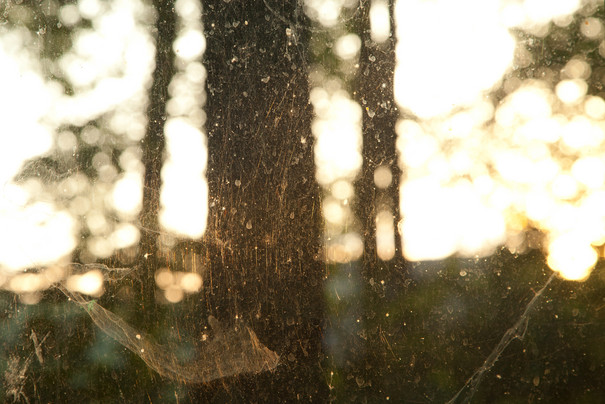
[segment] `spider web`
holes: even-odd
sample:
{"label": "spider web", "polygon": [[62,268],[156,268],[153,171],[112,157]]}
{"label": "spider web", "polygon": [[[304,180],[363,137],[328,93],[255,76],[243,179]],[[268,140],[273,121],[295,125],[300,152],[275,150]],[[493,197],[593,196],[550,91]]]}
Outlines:
{"label": "spider web", "polygon": [[101,306],[94,300],[87,301],[80,293],[70,291],[59,283],[57,287],[71,300],[83,308],[99,328],[106,334],[138,356],[152,369],[163,377],[186,383],[204,383],[217,379],[247,373],[257,373],[275,369],[279,361],[279,355],[269,349],[260,342],[253,330],[247,327],[228,329],[224,329],[215,317],[209,316],[208,320],[214,332],[214,338],[210,341],[201,344],[197,353],[197,358],[189,362],[181,362],[171,348],[154,342],[136,330],[117,315]]}

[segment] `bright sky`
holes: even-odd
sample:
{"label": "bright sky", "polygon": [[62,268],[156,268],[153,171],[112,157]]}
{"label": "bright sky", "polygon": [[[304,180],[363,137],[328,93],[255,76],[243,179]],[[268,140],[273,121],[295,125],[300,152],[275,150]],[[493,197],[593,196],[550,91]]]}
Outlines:
{"label": "bright sky", "polygon": [[[160,222],[164,228],[178,235],[197,239],[202,236],[207,225],[208,207],[208,187],[205,175],[207,160],[206,136],[202,131],[205,120],[202,102],[205,98],[204,91],[206,72],[200,61],[206,46],[201,23],[201,5],[199,0],[178,0],[175,6],[179,19],[178,33],[174,45],[177,61],[178,71],[171,82],[171,98],[166,106],[169,116],[164,129],[167,157],[161,172],[162,180]],[[164,290],[168,299],[169,290],[174,292],[174,288]]]}
{"label": "bright sky", "polygon": [[[397,127],[400,164],[405,174],[401,187],[402,241],[405,256],[412,260],[441,259],[457,253],[462,256],[487,255],[504,243],[515,252],[525,251],[523,232],[530,226],[544,231],[549,266],[567,279],[582,280],[588,276],[597,259],[594,247],[605,243],[605,153],[602,148],[605,137],[605,103],[602,98],[586,95],[591,68],[579,55],[568,62],[561,72],[561,80],[554,84],[538,80],[518,81],[500,105],[494,105],[488,96],[490,90],[502,86],[504,73],[511,69],[516,45],[508,28],[517,27],[537,35],[546,35],[551,20],[564,27],[580,4],[575,0],[556,2],[537,0],[516,1],[482,0],[446,1],[399,0],[396,6],[397,36],[397,66],[395,76],[395,97],[399,105],[417,118],[400,120]],[[603,37],[602,25],[588,17],[583,34],[589,38]],[[517,57],[532,57],[519,52]]]}
{"label": "bright sky", "polygon": [[[2,130],[0,153],[4,155],[0,164],[0,225],[3,230],[0,242],[0,267],[5,271],[16,271],[28,267],[49,264],[70,256],[77,243],[82,223],[91,234],[83,259],[109,256],[118,248],[128,247],[139,241],[139,230],[129,222],[137,217],[141,206],[143,167],[140,160],[141,152],[138,143],[145,133],[146,94],[153,70],[154,44],[149,29],[153,17],[150,8],[136,0],[117,0],[106,2],[95,0],[81,0],[76,3],[63,6],[57,11],[61,22],[68,26],[76,25],[84,18],[92,20],[91,28],[75,28],[73,46],[59,60],[54,68],[74,87],[74,95],[66,95],[62,83],[45,78],[40,63],[36,37],[26,29],[5,27],[0,33],[0,85],[3,90],[0,96],[0,110]],[[80,140],[101,150],[91,159],[99,177],[92,182],[84,176],[75,174],[60,178],[51,173],[16,184],[12,181],[27,159],[45,155],[76,154],[77,141],[75,133],[58,129],[67,125],[82,126]],[[118,160],[123,171],[119,175],[110,158],[111,151],[104,145],[108,142],[125,146]],[[119,217],[122,221],[116,224],[106,219],[108,214]],[[103,115],[104,126],[92,123]],[[59,197],[67,202],[57,203]]]}
{"label": "bright sky", "polygon": [[[140,141],[145,136],[147,97],[154,65],[153,10],[139,0],[80,0],[57,9],[61,24],[75,27],[72,47],[56,62],[55,70],[62,73],[74,90],[74,95],[66,95],[62,85],[44,78],[33,36],[26,30],[17,28],[0,30],[0,119],[4,136],[0,137],[0,182],[2,186],[0,207],[0,284],[9,281],[2,271],[17,272],[27,267],[48,265],[63,259],[70,260],[82,229],[89,233],[81,260],[92,261],[112,255],[116,250],[138,244],[140,233],[134,223],[141,210],[144,171]],[[205,174],[207,156],[205,135],[201,132],[205,119],[201,103],[206,73],[200,61],[206,45],[201,25],[201,6],[198,0],[177,0],[175,9],[179,17],[177,39],[174,44],[179,69],[171,85],[171,96],[167,108],[169,115],[165,130],[167,159],[162,172],[161,223],[166,229],[181,236],[201,237],[206,227],[208,193]],[[17,184],[12,181],[27,159],[51,154],[57,158],[63,153],[74,155],[77,151],[78,136],[83,143],[99,150],[92,160],[92,166],[97,172],[97,178],[92,180],[75,172],[61,179],[41,177]],[[86,274],[69,277],[69,288],[91,295],[102,294],[102,276],[93,271]],[[29,295],[50,285],[47,276],[12,277],[8,287]],[[199,278],[179,274],[178,281],[165,290],[167,301],[177,301],[178,293],[198,291]],[[112,161],[112,147],[122,147],[118,160],[121,173]],[[80,135],[59,128],[67,125],[82,127]],[[79,26],[84,19],[92,21],[89,27]],[[68,203],[56,203],[60,197]]]}

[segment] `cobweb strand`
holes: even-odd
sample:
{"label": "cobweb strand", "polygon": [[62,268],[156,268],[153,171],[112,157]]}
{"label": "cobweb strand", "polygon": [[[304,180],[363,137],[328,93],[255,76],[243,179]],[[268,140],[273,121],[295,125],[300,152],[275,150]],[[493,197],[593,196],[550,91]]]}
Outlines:
{"label": "cobweb strand", "polygon": [[279,355],[269,349],[260,342],[253,330],[247,327],[235,329],[224,330],[214,317],[209,316],[209,322],[216,336],[210,341],[202,344],[196,359],[186,363],[179,361],[173,351],[167,347],[153,342],[137,331],[118,316],[101,306],[94,300],[88,301],[79,293],[70,291],[59,283],[57,287],[71,300],[82,307],[102,331],[138,356],[152,369],[163,377],[186,383],[191,383],[195,384],[209,382],[216,379],[247,373],[258,373],[274,369],[278,365]]}
{"label": "cobweb strand", "polygon": [[[537,292],[527,305],[523,313],[515,324],[505,332],[497,346],[493,350],[484,362],[473,374],[453,398],[448,401],[448,404],[461,403],[469,403],[476,391],[485,373],[491,369],[499,358],[502,353],[515,338],[523,339],[527,329],[530,315],[542,294],[554,279],[557,273],[553,273],[549,278],[541,289]],[[464,396],[465,391],[469,392]],[[460,397],[463,400],[459,401]]]}

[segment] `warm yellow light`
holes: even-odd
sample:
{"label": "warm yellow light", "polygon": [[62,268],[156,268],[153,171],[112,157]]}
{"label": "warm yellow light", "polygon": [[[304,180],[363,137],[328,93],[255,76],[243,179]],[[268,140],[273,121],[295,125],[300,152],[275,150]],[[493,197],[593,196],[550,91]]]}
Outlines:
{"label": "warm yellow light", "polygon": [[344,180],[339,180],[331,185],[331,192],[332,196],[340,200],[346,200],[354,196],[354,188],[350,181]]}
{"label": "warm yellow light", "polygon": [[561,18],[574,13],[580,5],[579,0],[561,0],[557,1],[543,0],[526,0],[523,4],[527,19],[535,24],[547,24],[551,19]]}
{"label": "warm yellow light", "polygon": [[428,260],[443,259],[457,252],[465,256],[489,254],[501,243],[505,241],[505,222],[499,210],[488,206],[469,182],[461,181],[452,186],[443,186],[431,179],[408,181],[401,187],[402,231],[402,246],[405,256],[411,260]]}
{"label": "warm yellow light", "polygon": [[605,118],[605,101],[603,98],[596,96],[587,97],[584,105],[584,109],[587,115],[591,118],[596,120]]}
{"label": "warm yellow light", "polygon": [[393,214],[387,210],[380,210],[376,217],[376,242],[377,254],[380,259],[384,261],[387,261],[393,258],[395,254],[395,231]]}
{"label": "warm yellow light", "polygon": [[316,117],[312,125],[312,130],[317,140],[315,146],[316,177],[319,183],[325,186],[340,179],[353,179],[361,167],[362,162],[361,153],[361,144],[362,140],[361,131],[361,107],[343,90],[330,91],[320,87],[316,87],[311,91],[310,99],[314,106]]}
{"label": "warm yellow light", "polygon": [[589,157],[582,157],[573,164],[572,169],[572,176],[587,187],[595,189],[603,187],[605,180],[605,156],[591,156]]}
{"label": "warm yellow light", "polygon": [[560,273],[562,277],[568,280],[582,281],[588,277],[598,258],[595,250],[591,247],[590,243],[583,239],[581,234],[568,233],[559,236],[553,239],[548,248],[548,257],[547,261],[550,268]]}
{"label": "warm yellow light", "polygon": [[326,254],[326,258],[329,262],[346,263],[359,259],[363,253],[363,241],[360,235],[353,232],[341,234],[325,242]]}
{"label": "warm yellow light", "polygon": [[187,31],[180,33],[177,39],[174,43],[173,48],[175,52],[179,57],[186,61],[193,60],[200,57],[205,50],[206,46],[205,38],[202,32],[196,29],[188,29]]}
{"label": "warm yellow light", "polygon": [[561,77],[568,79],[588,79],[591,73],[591,69],[589,64],[585,60],[577,58],[573,58],[567,63],[561,72]]}
{"label": "warm yellow light", "polygon": [[139,241],[140,235],[138,228],[133,225],[129,223],[122,223],[117,225],[110,237],[112,244],[115,249],[122,249],[134,245]]}
{"label": "warm yellow light", "polygon": [[100,270],[93,270],[80,275],[71,275],[66,281],[66,285],[68,289],[92,296],[100,296],[103,292],[103,275]]}
{"label": "warm yellow light", "polygon": [[184,297],[184,293],[182,289],[176,285],[172,285],[165,290],[164,291],[164,296],[168,302],[173,303],[177,303],[181,301]]}
{"label": "warm yellow light", "polygon": [[156,272],[155,277],[156,285],[161,289],[165,290],[169,287],[175,283],[175,278],[172,272],[167,268],[162,268]]}
{"label": "warm yellow light", "polygon": [[573,176],[566,174],[562,174],[557,176],[554,180],[551,185],[551,190],[554,196],[559,199],[570,199],[576,196],[579,190],[577,182]]}
{"label": "warm yellow light", "polygon": [[324,199],[322,209],[324,218],[329,222],[336,224],[342,224],[346,216],[346,212],[340,201],[334,198],[328,198]]}
{"label": "warm yellow light", "polygon": [[12,277],[9,281],[7,287],[12,292],[21,294],[24,293],[33,293],[39,291],[45,290],[49,287],[49,283],[43,275],[31,273],[32,274],[19,274]]}
{"label": "warm yellow light", "polygon": [[573,152],[577,152],[585,149],[597,147],[605,141],[605,134],[604,127],[592,121],[584,116],[575,116],[563,127],[562,136],[563,144]]}
{"label": "warm yellow light", "polygon": [[14,207],[9,210],[0,211],[0,264],[3,269],[15,271],[28,267],[52,263],[69,254],[76,245],[76,233],[78,229],[72,216],[64,211],[59,211],[53,206],[46,203],[37,203],[22,208]]}
{"label": "warm yellow light", "polygon": [[201,290],[202,284],[202,279],[200,275],[196,273],[186,272],[181,272],[181,274],[178,285],[186,292],[189,293],[193,293],[197,292]]}
{"label": "warm yellow light", "polygon": [[168,158],[162,169],[162,182],[160,222],[164,228],[178,234],[193,238],[202,237],[207,224],[208,201],[208,188],[205,176],[207,153],[205,138],[201,131],[190,124],[187,120],[180,118],[173,118],[167,122],[165,130]]}

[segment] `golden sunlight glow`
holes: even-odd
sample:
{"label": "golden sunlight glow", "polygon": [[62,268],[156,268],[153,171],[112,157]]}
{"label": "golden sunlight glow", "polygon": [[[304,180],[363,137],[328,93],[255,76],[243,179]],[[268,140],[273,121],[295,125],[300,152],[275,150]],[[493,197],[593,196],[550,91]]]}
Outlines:
{"label": "golden sunlight glow", "polygon": [[316,54],[327,52],[332,54],[338,66],[330,67],[319,62],[311,68],[309,73],[310,91],[309,98],[315,115],[311,127],[315,140],[314,148],[315,176],[322,189],[322,212],[324,219],[324,244],[325,260],[334,263],[345,263],[359,259],[363,253],[364,247],[363,239],[357,231],[359,225],[351,207],[351,201],[354,197],[354,188],[353,183],[362,166],[362,108],[353,98],[348,89],[351,80],[356,72],[362,43],[359,36],[347,30],[346,9],[358,7],[358,3],[350,0],[304,0],[304,12],[315,24],[315,30],[323,34],[311,37],[311,47]]}
{"label": "golden sunlight glow", "polygon": [[524,10],[526,15],[526,18],[535,23],[546,24],[554,19],[563,17],[574,13],[580,5],[580,0],[560,0],[556,1],[544,0],[525,0],[523,3]]}
{"label": "golden sunlight glow", "polygon": [[[534,227],[545,233],[547,242],[543,247],[547,254],[549,266],[567,280],[582,280],[588,277],[597,260],[594,247],[605,244],[605,125],[601,122],[605,115],[605,102],[602,97],[586,94],[592,69],[582,56],[573,56],[560,72],[560,82],[519,78],[514,86],[504,87],[508,95],[496,105],[488,97],[489,91],[499,84],[512,61],[514,42],[506,29],[516,27],[538,36],[547,35],[551,20],[561,26],[571,23],[570,17],[581,6],[578,0],[558,2],[535,0],[505,3],[498,9],[496,1],[467,1],[463,3],[477,11],[469,22],[460,3],[442,2],[399,1],[395,7],[398,39],[395,97],[401,107],[416,115],[416,119],[401,119],[397,125],[399,162],[404,174],[400,187],[402,249],[409,260],[442,259],[455,254],[466,256],[491,254],[501,244],[520,252],[529,248],[522,231]],[[584,36],[602,30],[600,22],[586,19],[591,27]],[[457,30],[449,26],[450,22],[466,28]],[[443,60],[457,62],[444,66]],[[426,65],[437,67],[432,72]],[[479,46],[477,40],[488,42]]]}
{"label": "golden sunlight glow", "polygon": [[548,266],[554,270],[559,272],[562,277],[566,279],[579,281],[584,280],[588,277],[597,260],[597,253],[590,245],[589,240],[583,239],[582,234],[577,234],[572,233],[568,234],[564,234],[555,238],[549,243],[548,250]]}
{"label": "golden sunlight glow", "polygon": [[8,210],[2,209],[0,216],[0,265],[3,270],[17,271],[27,267],[51,263],[68,255],[76,245],[75,235],[78,228],[69,212],[57,210],[53,205],[39,202],[21,207],[10,206]]}
{"label": "golden sunlight glow", "polygon": [[604,27],[603,25],[603,21],[593,17],[591,17],[584,20],[580,25],[580,29],[583,35],[584,35],[588,38],[592,39],[596,39],[603,36]]}
{"label": "golden sunlight glow", "polygon": [[66,124],[82,125],[106,113],[115,114],[126,114],[130,119],[124,120],[120,132],[137,141],[144,135],[145,119],[140,113],[141,103],[153,70],[153,60],[154,52],[153,41],[145,26],[151,19],[150,9],[139,1],[114,0],[104,5],[92,0],[86,0],[79,10],[82,15],[92,20],[93,28],[79,28],[75,30],[73,47],[60,58],[59,66],[75,90],[73,97],[65,95],[55,104],[51,119]]}
{"label": "golden sunlight glow", "polygon": [[361,146],[362,141],[361,124],[362,113],[360,106],[352,100],[347,92],[341,89],[338,81],[334,80],[326,87],[315,87],[311,90],[310,99],[315,111],[315,118],[312,124],[312,131],[316,138],[315,148],[316,178],[324,190],[325,196],[321,206],[326,223],[324,228],[326,256],[327,261],[343,263],[358,259],[363,254],[363,242],[358,234],[352,231],[355,227],[355,219],[349,203],[353,193],[353,182],[362,165]]}
{"label": "golden sunlight glow", "polygon": [[505,241],[505,225],[504,220],[497,208],[491,208],[472,185],[466,181],[460,181],[454,185],[446,187],[431,179],[408,180],[401,188],[401,209],[403,220],[401,224],[402,240],[405,257],[411,260],[420,260],[443,259],[457,252],[464,255],[487,254]]}
{"label": "golden sunlight glow", "polygon": [[[76,3],[62,6],[58,9],[59,20],[73,31],[73,42],[57,61],[44,59],[47,69],[60,79],[46,79],[48,72],[43,74],[34,61],[43,59],[41,55],[32,53],[40,50],[26,31],[19,28],[4,30],[0,37],[0,78],[2,93],[0,108],[4,113],[1,122],[4,140],[11,142],[0,146],[0,180],[5,186],[0,199],[0,221],[5,235],[0,246],[0,267],[14,270],[56,262],[69,255],[77,245],[78,221],[82,221],[92,235],[80,257],[89,262],[112,254],[115,249],[130,246],[138,240],[138,231],[129,222],[136,218],[141,206],[143,168],[138,144],[144,135],[146,125],[147,91],[154,67],[154,44],[149,28],[153,18],[152,8],[137,0],[115,0],[103,2],[96,0],[81,0]],[[90,167],[96,171],[94,181],[79,172],[63,176],[45,169],[34,172],[41,175],[18,183],[24,192],[15,192],[11,182],[25,160],[47,153],[55,153],[74,156],[80,145],[97,148]],[[114,166],[112,155],[114,145],[122,145],[125,149],[119,159],[121,170]],[[117,216],[121,223],[107,219],[109,214]],[[38,160],[32,160],[32,169],[37,170]],[[18,129],[18,136],[7,136]],[[83,25],[84,18],[91,21]],[[61,204],[52,202],[61,199]]]}
{"label": "golden sunlight glow", "polygon": [[363,255],[363,240],[359,234],[354,232],[348,232],[332,238],[328,239],[325,246],[326,252],[326,258],[328,262],[345,263],[357,260]]}
{"label": "golden sunlight glow", "polygon": [[133,173],[125,173],[119,180],[115,182],[111,196],[111,203],[116,210],[122,214],[132,218],[137,215],[141,208],[143,195],[142,196],[143,180],[141,176]]}
{"label": "golden sunlight glow", "polygon": [[186,61],[194,60],[202,56],[205,49],[205,38],[200,30],[194,29],[189,30],[181,33],[174,43],[174,50],[178,57]]}
{"label": "golden sunlight glow", "polygon": [[24,293],[31,293],[44,290],[48,288],[49,284],[46,278],[42,275],[34,273],[27,273],[23,274],[19,274],[12,277],[9,282],[7,289],[11,290],[12,292],[21,294]]}
{"label": "golden sunlight glow", "polygon": [[49,202],[37,202],[37,198],[44,192],[42,183],[36,178],[16,184],[12,180],[27,160],[46,153],[52,148],[52,133],[57,127],[45,121],[44,117],[49,113],[60,94],[59,87],[43,80],[39,65],[34,64],[35,57],[30,53],[31,41],[20,29],[1,33],[0,38],[0,108],[2,136],[0,136],[0,182],[2,188],[0,198],[0,270],[9,271],[17,271],[30,266],[48,264],[68,255],[76,245],[75,234],[77,227],[71,215],[66,211]]}
{"label": "golden sunlight glow", "polygon": [[177,234],[194,238],[201,237],[206,228],[208,205],[207,206],[208,190],[205,178],[206,159],[207,153],[205,138],[200,130],[194,127],[186,120],[182,118],[172,118],[166,123],[165,130],[168,158],[162,169],[162,184],[160,222],[164,228]]}
{"label": "golden sunlight glow", "polygon": [[74,291],[92,296],[99,296],[103,294],[103,273],[99,270],[92,270],[80,275],[72,275],[68,277],[65,283],[66,287],[71,290]]}
{"label": "golden sunlight glow", "polygon": [[311,90],[310,99],[314,107],[316,118],[312,125],[312,131],[317,139],[315,149],[316,176],[319,183],[325,186],[339,179],[353,179],[361,167],[362,162],[361,151],[361,121],[362,115],[361,108],[357,103],[350,99],[349,95],[343,90],[338,89],[334,91],[324,88],[316,87]]}
{"label": "golden sunlight glow", "polygon": [[393,258],[395,254],[395,234],[393,214],[387,210],[380,210],[376,217],[376,240],[377,254],[380,259],[384,261],[387,261]]}
{"label": "golden sunlight glow", "polygon": [[[204,89],[206,73],[200,60],[205,49],[205,40],[201,24],[201,3],[197,0],[178,0],[175,6],[177,12],[179,29],[174,46],[176,57],[177,72],[171,81],[170,90],[171,98],[168,102],[167,111],[170,117],[166,122],[164,130],[166,145],[166,159],[161,173],[162,177],[160,224],[172,233],[191,238],[198,238],[203,235],[207,225],[208,205],[208,187],[205,175],[207,160],[206,138],[202,130],[205,120],[202,108],[205,97]],[[166,298],[170,301],[181,300],[174,290],[170,293],[166,292]]]}
{"label": "golden sunlight glow", "polygon": [[192,272],[172,271],[167,268],[162,268],[156,272],[155,276],[156,284],[163,292],[166,300],[171,303],[176,303],[182,300],[185,294],[185,293],[190,294],[199,292],[202,288],[203,282],[202,278],[199,274]]}
{"label": "golden sunlight glow", "polygon": [[591,118],[596,120],[605,118],[605,99],[595,96],[588,96],[584,104],[585,113]]}
{"label": "golden sunlight glow", "polygon": [[585,81],[578,79],[572,80],[564,80],[559,83],[556,88],[556,93],[558,98],[563,102],[570,105],[577,104],[586,94],[587,89],[587,85]]}

